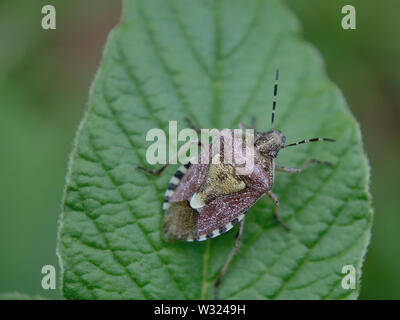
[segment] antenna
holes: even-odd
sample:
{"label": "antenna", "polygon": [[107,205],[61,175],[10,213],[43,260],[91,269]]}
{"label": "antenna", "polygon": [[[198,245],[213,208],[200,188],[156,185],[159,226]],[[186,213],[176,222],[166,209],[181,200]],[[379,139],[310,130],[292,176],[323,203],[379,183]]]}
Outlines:
{"label": "antenna", "polygon": [[307,139],[294,143],[283,146],[282,148],[291,147],[289,146],[294,146],[305,143],[321,141],[336,142],[336,140],[335,139],[327,138],[315,138],[311,139]]}
{"label": "antenna", "polygon": [[279,68],[277,68],[276,72],[274,88],[273,105],[272,112],[271,125],[271,129],[275,128],[274,127],[274,119],[276,106],[277,100],[278,81],[279,77]]}

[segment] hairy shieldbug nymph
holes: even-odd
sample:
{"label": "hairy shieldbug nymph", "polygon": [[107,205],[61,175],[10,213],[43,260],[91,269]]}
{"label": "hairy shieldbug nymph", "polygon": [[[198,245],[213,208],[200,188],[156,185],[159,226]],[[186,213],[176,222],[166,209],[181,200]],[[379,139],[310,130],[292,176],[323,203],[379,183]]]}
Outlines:
{"label": "hairy shieldbug nymph", "polygon": [[[278,197],[271,191],[273,184],[275,170],[290,173],[299,173],[314,163],[329,165],[331,163],[315,159],[309,159],[299,168],[286,167],[275,165],[274,160],[281,149],[309,142],[324,141],[334,142],[334,139],[326,138],[316,138],[303,140],[295,143],[285,144],[286,138],[281,131],[274,129],[274,117],[276,109],[279,69],[277,69],[275,79],[271,123],[271,130],[261,133],[257,132],[252,155],[254,163],[253,170],[248,175],[240,175],[236,173],[237,166],[234,162],[226,163],[222,152],[216,153],[209,149],[209,160],[207,164],[189,162],[180,167],[170,181],[164,199],[163,208],[164,212],[163,235],[165,240],[200,241],[216,237],[232,228],[236,224],[240,222],[234,245],[224,265],[214,283],[214,297],[217,297],[218,287],[230,263],[238,248],[243,230],[246,212],[252,207],[259,198],[265,194],[274,202],[274,219],[288,231],[290,230],[279,218],[279,204]],[[221,138],[230,138],[233,145],[244,137],[234,137],[225,131],[213,139],[212,144],[221,143],[222,149],[227,142]],[[170,164],[166,163],[157,170],[151,170],[141,167],[137,167],[147,173],[158,176]],[[238,126],[243,129],[243,124]],[[238,148],[243,148],[241,143]],[[219,161],[214,161],[217,157]]]}

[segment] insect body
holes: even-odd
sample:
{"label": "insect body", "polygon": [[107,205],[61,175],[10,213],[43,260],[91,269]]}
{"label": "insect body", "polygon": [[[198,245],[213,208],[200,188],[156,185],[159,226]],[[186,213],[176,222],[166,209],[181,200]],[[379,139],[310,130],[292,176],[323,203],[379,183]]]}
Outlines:
{"label": "insect body", "polygon": [[[163,203],[164,217],[163,235],[166,240],[201,241],[218,236],[232,228],[235,224],[240,223],[234,246],[229,255],[226,262],[214,284],[214,295],[217,296],[217,289],[238,247],[243,230],[246,212],[261,197],[265,194],[271,198],[275,205],[274,210],[274,217],[286,230],[290,230],[280,219],[278,214],[279,204],[278,197],[271,192],[274,181],[274,170],[292,173],[299,173],[313,163],[330,164],[323,161],[311,159],[299,168],[292,168],[276,166],[274,161],[281,149],[303,143],[319,141],[336,141],[328,138],[316,138],[285,145],[286,139],[282,132],[274,129],[274,117],[278,84],[279,70],[277,70],[275,80],[271,127],[269,131],[256,134],[253,156],[254,164],[253,169],[248,175],[240,175],[235,171],[240,165],[234,161],[228,162],[224,161],[225,153],[224,147],[228,145],[233,146],[232,151],[234,153],[246,147],[239,143],[246,138],[245,134],[239,137],[235,136],[231,130],[225,130],[215,137],[208,151],[209,162],[205,164],[199,163],[193,164],[189,162],[179,168],[169,182]],[[140,167],[142,170],[158,176],[169,164],[165,164],[159,169],[154,171]],[[218,143],[222,146],[214,152],[212,145]]]}
{"label": "insect body", "polygon": [[[247,210],[265,193],[271,189],[273,176],[272,167],[263,167],[261,163],[257,158],[252,171],[250,175],[239,175],[235,174],[236,163],[224,164],[224,147],[229,139],[234,140],[232,131],[224,131],[214,139],[213,144],[221,142],[222,150],[213,153],[211,145],[209,152],[210,164],[194,164],[188,163],[180,168],[172,178],[165,194],[163,208],[165,212],[164,221],[164,238],[190,241],[200,241],[215,237],[229,230],[238,222],[242,220]],[[236,141],[232,141],[234,146]]]}

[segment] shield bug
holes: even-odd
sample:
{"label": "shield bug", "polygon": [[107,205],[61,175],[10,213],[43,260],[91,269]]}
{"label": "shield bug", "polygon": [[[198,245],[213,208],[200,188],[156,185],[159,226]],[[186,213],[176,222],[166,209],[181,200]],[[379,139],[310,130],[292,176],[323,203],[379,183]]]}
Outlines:
{"label": "shield bug", "polygon": [[[235,147],[237,143],[241,149],[244,144],[238,144],[245,136],[236,137],[228,130],[215,137],[208,151],[209,163],[204,165],[199,160],[196,164],[189,162],[182,165],[171,179],[165,193],[163,207],[164,212],[163,235],[165,240],[200,241],[216,237],[232,228],[235,224],[240,223],[232,250],[229,254],[225,263],[214,283],[214,297],[217,297],[218,287],[231,262],[238,248],[242,236],[246,213],[261,196],[266,195],[274,202],[274,218],[285,230],[290,230],[279,218],[279,204],[278,197],[271,190],[273,186],[275,170],[290,173],[299,173],[314,163],[329,165],[331,163],[311,158],[298,168],[286,167],[275,165],[274,161],[281,149],[310,142],[323,141],[334,142],[334,139],[326,138],[320,138],[306,139],[295,143],[285,144],[286,138],[281,131],[274,129],[274,122],[278,87],[279,69],[277,69],[275,77],[271,123],[271,130],[264,132],[257,132],[252,155],[254,163],[253,170],[248,175],[240,175],[236,173],[237,166],[234,162],[226,163],[223,151],[213,152],[212,145],[219,142],[223,150],[227,140]],[[137,167],[147,173],[158,176],[169,165],[168,163],[156,170]]]}

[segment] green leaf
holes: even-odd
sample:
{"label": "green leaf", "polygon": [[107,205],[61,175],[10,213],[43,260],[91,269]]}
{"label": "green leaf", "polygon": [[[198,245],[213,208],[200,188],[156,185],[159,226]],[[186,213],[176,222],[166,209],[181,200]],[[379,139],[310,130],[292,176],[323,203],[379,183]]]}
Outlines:
{"label": "green leaf", "polygon": [[0,300],[44,300],[46,299],[40,296],[34,296],[23,293],[15,292],[7,292],[3,293],[0,293]]}
{"label": "green leaf", "polygon": [[[263,196],[248,213],[242,243],[220,287],[220,297],[224,299],[333,299],[356,298],[360,287],[361,267],[370,235],[372,213],[368,190],[369,176],[367,160],[362,148],[360,130],[340,91],[328,80],[319,54],[299,37],[299,24],[279,1],[249,0],[138,0],[125,2],[121,22],[110,34],[102,61],[90,92],[89,106],[78,130],[67,176],[59,236],[59,254],[62,267],[62,294],[69,299],[189,299],[212,298],[212,285],[232,247],[236,229],[211,240],[194,243],[165,243],[161,238],[163,193],[176,167],[171,167],[160,177],[154,178],[136,170],[136,165],[149,166],[145,161],[146,148],[151,144],[144,139],[150,128],[160,128],[168,132],[168,120],[178,120],[179,129],[185,127],[184,116],[190,117],[200,128],[235,128],[240,120],[248,124],[256,115],[258,130],[269,130],[275,68],[279,67],[281,72],[275,126],[286,134],[288,143],[319,136],[337,138],[337,143],[314,143],[282,150],[277,160],[280,165],[299,166],[309,158],[314,157],[333,162],[333,167],[315,166],[298,175],[276,173],[273,191],[280,197],[282,219],[292,230],[288,233],[273,220],[271,201]],[[353,265],[357,272],[357,290],[344,290],[341,285],[343,265]]]}

